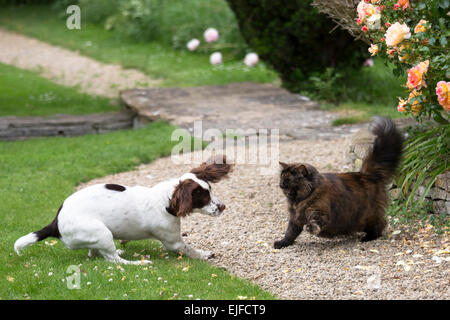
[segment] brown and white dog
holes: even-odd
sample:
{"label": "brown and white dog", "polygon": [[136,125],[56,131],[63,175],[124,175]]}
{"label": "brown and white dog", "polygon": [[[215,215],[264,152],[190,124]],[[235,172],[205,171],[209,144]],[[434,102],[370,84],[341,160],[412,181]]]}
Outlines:
{"label": "brown and white dog", "polygon": [[168,250],[182,253],[193,258],[207,259],[213,257],[213,253],[206,251],[195,249],[185,244],[180,234],[180,218],[193,212],[197,212],[213,216],[221,215],[226,206],[216,197],[212,195],[210,183],[218,182],[230,172],[231,166],[222,158],[210,160],[180,177],[162,182],[150,188],[139,186],[130,187],[113,184],[98,184],[87,187],[71,195],[64,201],[52,223],[38,231],[30,233],[20,238],[15,243],[14,248],[18,255],[22,249],[38,241],[51,237],[59,238],[68,249],[77,249],[86,248],[90,249],[89,256],[101,255],[107,260],[115,263],[128,264],[150,263],[148,261],[128,261],[120,257],[122,250],[117,250],[113,239],[132,240],[138,240],[152,238],[160,240]]}

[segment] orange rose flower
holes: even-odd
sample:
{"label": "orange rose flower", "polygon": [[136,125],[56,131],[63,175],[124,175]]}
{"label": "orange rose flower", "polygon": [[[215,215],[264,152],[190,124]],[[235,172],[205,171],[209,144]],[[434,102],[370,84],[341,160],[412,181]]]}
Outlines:
{"label": "orange rose flower", "polygon": [[426,31],[426,27],[423,25],[427,23],[427,21],[423,19],[422,18],[416,26],[414,30],[414,31],[416,34],[421,32],[425,32]]}
{"label": "orange rose flower", "polygon": [[403,99],[399,98],[399,102],[397,107],[397,111],[402,113],[407,111],[406,110],[405,107],[407,103],[408,102]]}
{"label": "orange rose flower", "polygon": [[439,104],[443,107],[444,110],[449,111],[450,111],[450,97],[449,92],[450,82],[441,81],[437,83],[436,89],[436,93],[438,97]]}
{"label": "orange rose flower", "polygon": [[[416,100],[412,103],[411,107],[411,111],[416,115],[421,111],[422,107],[423,106],[419,103],[420,102]],[[413,90],[410,94],[408,98],[408,104],[410,104],[412,99],[416,97],[418,97],[422,95],[421,93],[415,90]]]}
{"label": "orange rose flower", "polygon": [[419,91],[422,87],[426,87],[426,83],[424,79],[424,75],[427,73],[429,65],[429,61],[428,60],[424,62],[421,62],[417,65],[408,70],[408,74],[407,87],[411,90],[415,89]]}
{"label": "orange rose flower", "polygon": [[400,7],[404,10],[405,10],[410,7],[410,5],[409,0],[399,0],[397,3],[398,7]]}

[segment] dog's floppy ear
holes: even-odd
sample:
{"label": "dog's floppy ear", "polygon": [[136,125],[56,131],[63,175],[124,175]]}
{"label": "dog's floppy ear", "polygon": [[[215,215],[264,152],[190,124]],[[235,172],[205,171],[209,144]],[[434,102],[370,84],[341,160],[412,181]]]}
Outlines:
{"label": "dog's floppy ear", "polygon": [[232,166],[226,163],[226,156],[218,156],[217,157],[208,159],[207,162],[203,163],[198,167],[191,170],[191,173],[195,174],[197,178],[203,180],[215,183],[219,181],[226,176],[232,170]]}
{"label": "dog's floppy ear", "polygon": [[189,179],[182,181],[176,186],[171,198],[168,211],[179,217],[183,217],[187,215],[192,212],[193,208],[192,207],[192,193],[195,188],[198,187],[198,184],[192,180]]}

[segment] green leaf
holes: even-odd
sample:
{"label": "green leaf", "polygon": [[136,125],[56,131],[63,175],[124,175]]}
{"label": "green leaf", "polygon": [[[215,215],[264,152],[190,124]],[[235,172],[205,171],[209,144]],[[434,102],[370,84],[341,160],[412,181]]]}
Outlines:
{"label": "green leaf", "polygon": [[447,47],[448,42],[446,37],[445,36],[441,36],[440,38],[440,42],[441,46],[445,47],[446,45]]}
{"label": "green leaf", "polygon": [[443,9],[447,9],[449,6],[449,0],[441,0],[439,4],[439,6]]}
{"label": "green leaf", "polygon": [[426,3],[424,2],[422,2],[418,4],[417,7],[418,10],[422,10],[426,8]]}

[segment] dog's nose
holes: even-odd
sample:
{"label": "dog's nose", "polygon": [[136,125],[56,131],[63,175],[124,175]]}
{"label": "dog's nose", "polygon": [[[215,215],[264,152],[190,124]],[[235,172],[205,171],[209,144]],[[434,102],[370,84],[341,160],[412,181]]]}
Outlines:
{"label": "dog's nose", "polygon": [[219,204],[218,207],[219,211],[221,212],[225,210],[226,206],[223,204]]}

